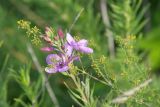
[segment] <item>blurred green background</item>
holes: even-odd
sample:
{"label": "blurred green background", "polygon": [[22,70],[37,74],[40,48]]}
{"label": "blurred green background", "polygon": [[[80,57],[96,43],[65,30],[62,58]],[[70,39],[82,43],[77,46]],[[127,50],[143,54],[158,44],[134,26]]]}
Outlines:
{"label": "blurred green background", "polygon": [[[12,68],[16,70],[32,61],[27,49],[26,43],[29,41],[24,32],[18,29],[17,25],[17,21],[21,19],[31,21],[32,25],[35,25],[40,28],[43,33],[45,26],[51,26],[56,29],[60,27],[65,31],[68,31],[73,22],[74,22],[75,18],[82,8],[84,8],[84,10],[75,24],[71,32],[75,36],[80,36],[80,38],[85,38],[94,41],[96,45],[94,51],[95,49],[95,55],[99,56],[100,55],[108,55],[107,38],[105,35],[105,26],[103,23],[101,14],[100,9],[100,0],[0,0],[0,43],[2,46],[0,49],[0,68],[3,73],[3,77],[0,77],[0,82],[4,82],[7,77],[8,72],[9,72],[8,68]],[[142,0],[144,8],[146,3],[150,5],[149,9],[145,12],[144,19],[148,19],[148,23],[146,24],[141,32],[143,33],[143,38],[140,42],[140,48],[146,51],[147,55],[147,59],[149,59],[151,64],[156,70],[160,69],[160,0]],[[68,93],[63,83],[63,79],[60,74],[55,74],[50,80],[52,86],[57,96],[61,106],[64,107],[71,106],[72,102],[71,98],[68,98]],[[15,81],[9,81],[7,101],[11,104],[13,103],[13,98],[18,97],[21,92],[20,88]],[[46,66],[45,59],[48,53],[43,53],[37,47],[33,46],[39,61],[42,66]],[[37,71],[34,65],[32,65],[32,74],[33,78],[36,77]],[[47,105],[50,105],[51,101],[46,101]],[[5,66],[5,60],[8,60]]]}

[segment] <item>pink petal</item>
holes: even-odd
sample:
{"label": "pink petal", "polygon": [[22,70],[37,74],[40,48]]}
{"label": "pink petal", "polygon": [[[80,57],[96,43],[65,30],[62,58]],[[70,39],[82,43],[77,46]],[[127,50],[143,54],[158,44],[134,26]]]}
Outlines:
{"label": "pink petal", "polygon": [[46,63],[49,64],[54,64],[57,63],[53,61],[60,61],[62,59],[56,54],[49,54],[46,58]]}
{"label": "pink petal", "polygon": [[65,46],[65,51],[67,56],[71,56],[73,49],[73,47],[67,44]]}
{"label": "pink petal", "polygon": [[58,71],[54,68],[52,68],[46,67],[45,70],[47,73],[56,73]]}
{"label": "pink petal", "polygon": [[84,39],[83,39],[79,41],[78,44],[80,46],[87,46],[88,45],[88,41]]}
{"label": "pink petal", "polygon": [[63,66],[62,68],[58,68],[58,71],[61,72],[67,71],[69,68],[68,66]]}
{"label": "pink petal", "polygon": [[87,54],[92,53],[93,53],[93,49],[87,47],[81,46],[79,47],[79,51],[80,51],[84,53],[89,53]]}
{"label": "pink petal", "polygon": [[68,43],[71,44],[75,42],[74,38],[68,33],[67,34],[66,38]]}
{"label": "pink petal", "polygon": [[67,63],[71,63],[76,60],[77,61],[81,58],[78,56],[74,56],[70,58],[69,59]]}
{"label": "pink petal", "polygon": [[61,59],[61,61],[66,62],[66,58],[64,54],[58,54],[58,55]]}

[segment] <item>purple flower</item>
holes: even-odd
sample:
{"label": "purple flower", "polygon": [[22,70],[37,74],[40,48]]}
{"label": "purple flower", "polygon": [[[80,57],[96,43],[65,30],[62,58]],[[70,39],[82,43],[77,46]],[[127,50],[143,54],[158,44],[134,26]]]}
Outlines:
{"label": "purple flower", "polygon": [[80,40],[81,41],[76,42],[72,36],[68,33],[67,34],[66,40],[67,38],[67,44],[65,45],[66,51],[67,49],[66,54],[70,56],[72,53],[73,49],[74,49],[83,53],[88,53],[86,54],[93,53],[93,49],[92,49],[88,47],[87,48],[88,42],[88,41],[84,39]]}
{"label": "purple flower", "polygon": [[68,70],[69,68],[69,66],[67,66],[75,60],[77,60],[78,57],[66,57],[65,55],[61,54],[51,54],[47,56],[46,61],[49,66],[50,67],[46,67],[45,70],[46,72],[50,73],[63,72]]}
{"label": "purple flower", "polygon": [[83,53],[93,53],[93,49],[87,47],[88,43],[88,41],[84,39],[81,40],[77,42],[78,41],[75,41],[73,37],[68,33],[67,32],[66,39],[67,43],[64,44],[63,37],[64,39],[64,35],[61,29],[58,30],[58,35],[53,38],[55,42],[54,43],[58,43],[60,42],[56,42],[60,39],[61,40],[59,45],[55,44],[54,49],[53,46],[53,42],[50,37],[52,34],[52,29],[48,28],[46,28],[46,35],[42,38],[49,43],[52,46],[46,47],[41,48],[42,51],[46,51],[49,52],[54,50],[59,54],[49,54],[46,58],[46,62],[48,65],[49,66],[45,68],[45,70],[47,73],[51,73],[64,72],[68,70],[69,70],[69,64],[73,62],[74,60],[78,60],[80,58],[76,56],[75,57],[73,50],[79,51]]}

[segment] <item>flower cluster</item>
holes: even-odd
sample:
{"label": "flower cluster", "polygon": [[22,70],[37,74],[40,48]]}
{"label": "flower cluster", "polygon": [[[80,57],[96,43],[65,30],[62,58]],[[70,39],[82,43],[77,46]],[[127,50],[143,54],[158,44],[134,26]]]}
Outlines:
{"label": "flower cluster", "polygon": [[18,28],[20,28],[26,31],[27,36],[31,39],[31,42],[35,45],[40,45],[41,43],[41,39],[39,37],[40,33],[41,35],[40,28],[39,30],[36,26],[32,27],[30,22],[28,21],[23,20],[19,20],[18,22],[17,20]]}
{"label": "flower cluster", "polygon": [[47,43],[47,46],[40,49],[43,51],[50,52],[52,52],[52,54],[49,54],[46,58],[46,62],[48,65],[45,69],[46,72],[50,73],[63,72],[69,70],[69,64],[70,64],[75,60],[79,60],[79,56],[75,54],[77,53],[75,52],[87,53],[85,54],[93,53],[93,49],[87,47],[88,43],[88,41],[84,39],[77,41],[68,33],[65,35],[61,29],[58,29],[58,31],[56,34],[52,28],[46,27],[45,34],[40,37]]}

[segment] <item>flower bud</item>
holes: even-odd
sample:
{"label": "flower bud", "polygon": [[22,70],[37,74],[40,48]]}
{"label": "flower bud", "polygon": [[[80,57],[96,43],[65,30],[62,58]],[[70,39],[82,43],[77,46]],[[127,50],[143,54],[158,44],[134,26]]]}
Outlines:
{"label": "flower bud", "polygon": [[50,37],[53,33],[52,29],[48,27],[45,27],[45,32],[46,36]]}
{"label": "flower bud", "polygon": [[64,50],[65,48],[65,46],[61,46],[61,49]]}
{"label": "flower bud", "polygon": [[59,28],[58,31],[58,35],[60,38],[64,38],[64,34],[62,30],[62,29]]}
{"label": "flower bud", "polygon": [[50,28],[49,27],[45,27],[45,32],[51,31],[50,30]]}
{"label": "flower bud", "polygon": [[45,36],[43,37],[45,41],[50,42],[51,42],[51,39],[49,37]]}
{"label": "flower bud", "polygon": [[54,50],[54,48],[52,47],[44,47],[40,49],[42,50],[41,51],[49,52]]}
{"label": "flower bud", "polygon": [[54,39],[55,41],[59,40],[59,36],[55,36]]}

